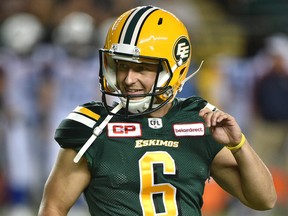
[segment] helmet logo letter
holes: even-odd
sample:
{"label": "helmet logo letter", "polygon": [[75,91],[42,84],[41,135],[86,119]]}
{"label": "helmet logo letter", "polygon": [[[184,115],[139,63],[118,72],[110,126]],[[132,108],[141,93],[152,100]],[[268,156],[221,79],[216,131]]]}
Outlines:
{"label": "helmet logo letter", "polygon": [[177,40],[174,50],[174,54],[175,54],[174,56],[177,61],[179,61],[181,57],[184,63],[185,62],[186,62],[190,55],[190,44],[188,40],[186,40],[188,39],[183,37],[178,40]]}
{"label": "helmet logo letter", "polygon": [[180,43],[176,46],[178,46],[177,50],[177,54],[175,55],[178,55],[182,57],[183,58],[185,57],[186,59],[189,55],[189,46],[188,46],[184,43]]}

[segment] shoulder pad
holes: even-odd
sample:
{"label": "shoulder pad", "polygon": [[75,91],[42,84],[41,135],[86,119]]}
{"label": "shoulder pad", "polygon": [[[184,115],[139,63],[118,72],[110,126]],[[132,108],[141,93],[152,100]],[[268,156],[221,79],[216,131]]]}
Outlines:
{"label": "shoulder pad", "polygon": [[198,111],[205,107],[207,103],[207,101],[202,98],[197,96],[192,96],[194,97],[184,98],[176,98],[178,99],[177,102],[182,108],[182,109],[192,111],[192,110],[196,110]]}
{"label": "shoulder pad", "polygon": [[90,102],[85,104],[78,106],[62,121],[58,127],[55,132],[55,139],[59,144],[63,148],[77,148],[82,147],[89,138],[93,132],[93,130],[101,116],[106,116],[107,113],[101,102]]}

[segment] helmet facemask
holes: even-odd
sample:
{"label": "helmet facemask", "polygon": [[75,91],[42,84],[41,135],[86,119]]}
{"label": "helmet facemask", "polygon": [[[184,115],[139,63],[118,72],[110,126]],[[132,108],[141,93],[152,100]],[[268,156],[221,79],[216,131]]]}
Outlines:
{"label": "helmet facemask", "polygon": [[[113,115],[119,115],[127,117],[143,115],[148,114],[155,111],[159,109],[169,102],[173,97],[173,92],[170,85],[168,85],[173,75],[168,63],[166,59],[138,56],[134,54],[121,53],[115,52],[111,49],[109,51],[101,49],[100,52],[100,60],[101,64],[100,73],[100,80],[102,96],[103,103],[108,111],[112,109],[116,104],[121,103],[124,109],[124,113],[121,111]],[[116,77],[117,69],[117,61],[125,61],[134,63],[139,64],[145,63],[150,64],[157,65],[157,69],[155,81],[153,86],[149,93],[141,94],[126,95],[122,93],[117,83]],[[134,99],[139,98],[141,99]]]}

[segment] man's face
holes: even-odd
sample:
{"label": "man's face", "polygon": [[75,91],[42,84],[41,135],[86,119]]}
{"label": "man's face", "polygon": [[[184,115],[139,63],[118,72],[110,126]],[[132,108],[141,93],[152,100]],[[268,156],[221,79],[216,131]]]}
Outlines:
{"label": "man's face", "polygon": [[[155,83],[157,72],[158,65],[156,64],[139,63],[135,63],[124,61],[119,60],[116,64],[117,64],[117,71],[116,76],[117,80],[117,84],[123,95],[131,95],[146,94],[150,92],[152,88]],[[135,97],[130,99],[136,100],[142,98],[140,98]]]}

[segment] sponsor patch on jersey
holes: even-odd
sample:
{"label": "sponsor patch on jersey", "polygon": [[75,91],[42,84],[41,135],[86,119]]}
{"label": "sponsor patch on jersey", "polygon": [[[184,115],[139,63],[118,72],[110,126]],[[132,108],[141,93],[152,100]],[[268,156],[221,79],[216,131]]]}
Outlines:
{"label": "sponsor patch on jersey", "polygon": [[138,123],[108,123],[107,127],[108,131],[108,137],[140,137],[142,136],[142,132],[141,125]]}
{"label": "sponsor patch on jersey", "polygon": [[148,124],[150,128],[155,129],[159,129],[163,127],[162,120],[161,118],[148,118]]}
{"label": "sponsor patch on jersey", "polygon": [[179,137],[183,136],[203,136],[205,132],[204,124],[202,123],[188,123],[186,124],[174,124],[173,127],[174,132],[175,136]]}

